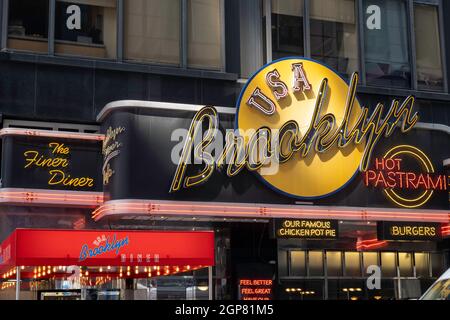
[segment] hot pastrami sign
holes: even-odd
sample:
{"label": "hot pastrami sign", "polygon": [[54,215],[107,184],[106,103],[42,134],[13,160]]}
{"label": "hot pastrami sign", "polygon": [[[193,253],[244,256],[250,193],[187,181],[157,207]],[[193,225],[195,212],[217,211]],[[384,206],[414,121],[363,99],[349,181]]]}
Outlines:
{"label": "hot pastrami sign", "polygon": [[[317,199],[334,194],[348,184],[357,172],[368,170],[372,152],[379,141],[392,135],[398,129],[404,133],[410,131],[418,121],[418,115],[413,112],[414,97],[410,96],[401,101],[393,100],[386,112],[383,103],[378,103],[370,115],[368,108],[361,106],[356,96],[356,89],[358,82],[358,74],[354,72],[348,85],[336,72],[319,62],[300,58],[286,58],[266,65],[250,79],[241,93],[237,106],[234,131],[227,131],[225,138],[220,135],[218,115],[215,108],[208,106],[197,112],[192,121],[188,133],[170,188],[171,193],[207,182],[213,174],[216,168],[221,169],[230,177],[235,176],[244,169],[255,172],[268,187],[284,195],[302,199]],[[189,169],[191,153],[203,165],[202,169],[194,173]],[[224,147],[219,151],[212,153],[211,149],[220,138],[225,140]],[[204,132],[200,141],[195,141],[200,132]]]}
{"label": "hot pastrami sign", "polygon": [[373,162],[373,167],[363,173],[364,184],[368,187],[374,187],[382,190],[386,197],[397,205],[407,208],[414,208],[419,207],[427,203],[434,193],[445,191],[449,188],[450,181],[446,175],[437,173],[431,160],[422,150],[410,145],[400,145],[388,150],[381,158],[376,158]]}

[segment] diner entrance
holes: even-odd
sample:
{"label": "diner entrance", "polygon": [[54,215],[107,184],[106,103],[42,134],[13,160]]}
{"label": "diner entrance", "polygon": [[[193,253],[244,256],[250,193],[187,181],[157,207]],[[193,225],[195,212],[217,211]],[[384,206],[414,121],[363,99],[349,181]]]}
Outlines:
{"label": "diner entrance", "polygon": [[214,263],[214,232],[204,231],[154,231],[98,230],[92,231],[25,229],[17,229],[1,245],[1,282],[0,299],[53,300],[145,300],[168,299],[188,300],[201,299],[212,299],[212,267]]}

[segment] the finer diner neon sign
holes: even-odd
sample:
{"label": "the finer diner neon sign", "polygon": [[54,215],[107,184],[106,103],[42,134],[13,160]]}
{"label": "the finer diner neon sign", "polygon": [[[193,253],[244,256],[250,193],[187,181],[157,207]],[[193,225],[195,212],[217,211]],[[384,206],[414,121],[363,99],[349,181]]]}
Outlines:
{"label": "the finer diner neon sign", "polygon": [[29,150],[24,152],[25,162],[24,169],[39,168],[44,168],[48,169],[49,176],[48,185],[53,186],[58,185],[68,187],[94,187],[94,179],[91,177],[74,177],[67,173],[67,169],[70,163],[69,159],[70,153],[70,148],[63,143],[53,142],[48,144],[51,152],[51,156],[47,156],[36,150]]}

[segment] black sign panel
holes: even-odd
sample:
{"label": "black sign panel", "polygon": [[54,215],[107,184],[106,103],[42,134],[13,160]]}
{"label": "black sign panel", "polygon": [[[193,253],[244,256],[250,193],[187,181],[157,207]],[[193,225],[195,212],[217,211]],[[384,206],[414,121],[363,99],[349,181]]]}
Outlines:
{"label": "black sign panel", "polygon": [[88,191],[102,191],[101,174],[102,159],[101,154],[101,141],[92,141],[15,135],[4,137],[2,143],[2,166],[1,175],[3,188],[19,188]]}
{"label": "black sign panel", "polygon": [[[102,121],[102,131],[107,137],[103,150],[104,160],[103,171],[105,190],[110,200],[133,199],[191,201],[211,201],[218,202],[274,204],[295,204],[299,200],[275,191],[259,179],[256,174],[245,169],[231,179],[223,170],[215,170],[206,182],[187,188],[182,188],[175,192],[169,192],[178,165],[173,156],[180,153],[184,144],[184,139],[178,131],[185,132],[189,129],[195,112],[178,110],[159,110],[129,107],[111,111]],[[365,186],[362,174],[358,174],[341,190],[329,196],[309,201],[312,205],[358,207],[399,207],[392,202],[377,188]],[[442,161],[448,157],[447,149],[441,147],[448,144],[448,138],[444,133],[413,130],[405,134],[394,134],[388,139],[381,139],[372,153],[375,158],[396,145],[409,144],[419,147],[434,161],[434,166],[437,175],[442,169]],[[448,209],[448,192],[435,192],[429,201],[419,208],[438,209]],[[228,114],[219,114],[219,129],[225,137],[225,130],[235,128],[235,116]],[[188,164],[186,176],[192,176],[199,173],[204,168],[204,164]],[[324,181],[333,177],[324,177]]]}
{"label": "black sign panel", "polygon": [[274,233],[275,237],[280,238],[291,238],[314,239],[338,239],[338,221],[334,220],[322,220],[300,219],[275,219],[274,222]]}
{"label": "black sign panel", "polygon": [[417,222],[419,223],[411,222],[377,222],[377,236],[379,240],[402,241],[428,241],[439,240],[441,237],[441,226],[439,223],[435,223]]}

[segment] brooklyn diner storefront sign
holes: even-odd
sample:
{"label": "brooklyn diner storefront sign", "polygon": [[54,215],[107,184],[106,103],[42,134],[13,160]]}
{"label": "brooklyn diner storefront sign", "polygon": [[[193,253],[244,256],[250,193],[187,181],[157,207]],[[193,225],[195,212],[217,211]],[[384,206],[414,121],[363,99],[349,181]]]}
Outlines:
{"label": "brooklyn diner storefront sign", "polygon": [[[286,58],[266,65],[249,80],[242,92],[237,104],[237,111],[235,121],[235,131],[227,131],[224,149],[214,157],[207,149],[217,140],[219,121],[216,109],[210,106],[205,107],[196,113],[191,123],[185,144],[169,190],[172,193],[206,183],[214,173],[215,169],[222,169],[230,177],[236,176],[244,169],[255,172],[268,187],[284,195],[300,199],[318,199],[334,194],[348,184],[357,173],[368,169],[372,153],[378,142],[391,136],[398,128],[403,133],[410,131],[418,121],[418,114],[413,112],[414,97],[410,96],[401,101],[393,100],[386,111],[384,104],[378,103],[373,112],[369,114],[369,109],[360,105],[356,96],[356,89],[358,82],[358,74],[354,72],[348,85],[336,72],[319,62],[298,58]],[[192,153],[196,159],[201,159],[204,168],[194,174],[188,174],[189,160]],[[205,129],[202,140],[196,143],[194,138]],[[269,170],[275,164],[276,169]]]}

